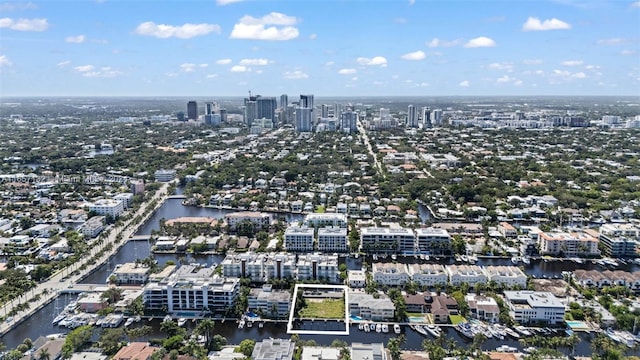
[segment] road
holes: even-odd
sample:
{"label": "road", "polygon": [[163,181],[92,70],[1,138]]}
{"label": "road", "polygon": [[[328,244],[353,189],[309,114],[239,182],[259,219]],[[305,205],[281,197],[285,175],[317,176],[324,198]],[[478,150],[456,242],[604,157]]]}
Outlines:
{"label": "road", "polygon": [[386,180],[386,172],[383,171],[382,166],[378,160],[376,153],[374,153],[372,146],[370,142],[364,126],[360,120],[358,120],[357,123],[357,127],[359,132],[362,136],[364,142],[368,150],[368,151],[373,158],[374,160],[374,165],[378,173],[383,176]]}
{"label": "road", "polygon": [[[12,301],[0,307],[0,314],[6,316],[17,304],[27,302],[39,294],[40,299],[29,304],[29,308],[18,313],[0,324],[0,337],[58,296],[58,291],[71,286],[105,262],[118,251],[119,247],[125,244],[128,240],[147,219],[155,212],[151,211],[137,224],[132,224],[133,219],[144,214],[148,207],[154,200],[158,200],[154,210],[161,206],[168,197],[167,190],[171,183],[165,183],[154,195],[150,201],[146,202],[123,224],[113,228],[106,239],[99,245],[93,246],[87,255],[78,262],[73,264],[68,267],[57,272],[47,280],[38,284],[35,288],[30,290],[18,298],[16,302]],[[113,244],[112,249],[107,251],[96,261],[89,263],[89,259],[104,249],[109,244]],[[83,265],[87,266],[76,275],[68,276]],[[120,234],[122,240],[116,244],[116,239]]]}

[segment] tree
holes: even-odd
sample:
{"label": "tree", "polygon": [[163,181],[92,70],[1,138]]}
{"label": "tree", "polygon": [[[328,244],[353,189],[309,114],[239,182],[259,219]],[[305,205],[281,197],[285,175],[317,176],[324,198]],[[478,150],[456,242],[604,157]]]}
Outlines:
{"label": "tree", "polygon": [[66,359],[70,358],[72,354],[84,346],[91,338],[93,330],[92,326],[88,325],[84,325],[77,328],[68,333],[65,339],[65,342],[62,348],[62,357]]}
{"label": "tree", "polygon": [[123,346],[126,336],[124,328],[108,328],[103,330],[99,340],[99,347],[108,355],[113,355]]}
{"label": "tree", "polygon": [[40,360],[50,360],[50,356],[51,357],[49,352],[48,349],[44,348],[43,348],[38,352],[37,357],[37,359]]}
{"label": "tree", "polygon": [[215,323],[210,319],[202,319],[194,331],[205,338],[205,347],[210,351],[212,343],[211,345],[213,335],[213,331],[215,327]]}
{"label": "tree", "polygon": [[398,337],[390,338],[388,342],[387,347],[390,353],[391,359],[392,360],[400,360],[401,358],[401,348],[400,350],[401,345],[405,342],[405,336],[403,335],[399,335]]}
{"label": "tree", "polygon": [[211,350],[218,351],[222,349],[226,344],[227,346],[227,340],[224,336],[217,334],[213,336],[211,346]]}
{"label": "tree", "polygon": [[238,347],[234,348],[234,352],[241,353],[247,358],[251,356],[256,343],[256,341],[252,339],[244,339],[246,340],[242,340]]}

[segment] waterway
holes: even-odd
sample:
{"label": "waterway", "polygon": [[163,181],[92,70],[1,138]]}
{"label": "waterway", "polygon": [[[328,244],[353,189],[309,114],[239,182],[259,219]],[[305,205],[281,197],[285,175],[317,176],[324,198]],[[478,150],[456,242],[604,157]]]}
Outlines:
{"label": "waterway", "polygon": [[[58,300],[50,303],[4,336],[1,340],[9,349],[14,348],[27,337],[33,340],[43,335],[68,332],[69,330],[52,325],[51,321],[63,307],[75,298],[71,295],[61,295]],[[186,216],[204,216],[221,218],[231,210],[209,208],[187,207],[182,205],[180,199],[170,199],[154,214],[150,220],[139,229],[136,235],[145,235],[158,228],[161,219],[169,219]],[[247,338],[259,339],[268,338],[288,338],[284,324],[266,323],[262,329],[255,325],[251,328],[238,329],[234,321],[222,323],[216,320],[216,332],[225,337],[230,344],[237,344]],[[138,258],[144,258],[150,255],[150,244],[145,241],[131,241],[124,245],[110,260],[84,279],[80,283],[104,284],[115,264],[134,261]],[[524,267],[525,273],[538,277],[560,277],[562,272],[578,269],[590,269],[605,270],[602,266],[590,263],[579,264],[569,261],[547,261],[537,260]],[[385,342],[396,334],[365,333],[357,329],[357,325],[351,325],[349,336],[323,335],[301,335],[301,338],[307,340],[312,339],[322,345],[328,345],[337,338],[349,342]],[[199,256],[168,254],[153,255],[161,265],[170,260],[175,261],[196,262],[209,265],[221,262],[224,256],[219,255],[207,255]],[[405,326],[402,331],[406,336],[405,349],[420,349],[422,341],[425,337]],[[501,340],[487,339],[482,349],[490,350],[504,344],[511,346],[519,347],[518,341],[510,339]],[[590,334],[581,334],[583,341],[575,349],[575,355],[591,355],[589,344]],[[155,319],[149,322],[144,321],[136,326],[147,324],[152,326],[154,331],[147,339],[165,337],[159,330],[161,319]],[[490,259],[480,258],[477,265],[512,265],[509,259]],[[372,259],[362,257],[358,259],[348,258],[344,260],[350,269],[359,269],[364,261],[371,263]],[[470,342],[460,337],[454,329],[444,329],[446,336],[461,344]],[[397,261],[409,263],[421,261],[412,257],[399,257]],[[636,265],[626,264],[618,268],[624,270],[637,270]],[[296,214],[287,216],[287,220],[299,220],[303,215]],[[424,221],[428,216],[428,211],[422,208],[419,214]],[[317,328],[331,325],[316,321]],[[192,327],[197,324],[189,322],[188,326]]]}

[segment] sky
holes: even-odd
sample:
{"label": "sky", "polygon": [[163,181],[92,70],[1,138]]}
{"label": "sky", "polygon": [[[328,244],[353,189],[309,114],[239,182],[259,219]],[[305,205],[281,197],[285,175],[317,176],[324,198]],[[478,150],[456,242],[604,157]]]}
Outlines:
{"label": "sky", "polygon": [[245,96],[249,93],[275,97],[281,94],[311,93],[321,96],[366,96],[615,95],[640,95],[640,0],[299,0],[295,1],[247,0],[57,0],[10,1],[0,0],[0,97],[25,96]]}

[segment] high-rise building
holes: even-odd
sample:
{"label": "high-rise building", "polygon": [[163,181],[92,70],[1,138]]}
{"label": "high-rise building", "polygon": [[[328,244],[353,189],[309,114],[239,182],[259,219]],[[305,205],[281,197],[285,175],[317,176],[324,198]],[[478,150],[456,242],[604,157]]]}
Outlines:
{"label": "high-rise building", "polygon": [[413,105],[409,105],[408,107],[407,122],[406,126],[413,128],[417,128],[418,126],[417,108]]}
{"label": "high-rise building", "polygon": [[220,114],[222,124],[227,122],[227,110],[225,109],[220,109]]}
{"label": "high-rise building", "polygon": [[288,95],[286,94],[282,94],[280,97],[280,105],[279,107],[283,109],[286,109],[288,105]]}
{"label": "high-rise building", "polygon": [[191,120],[196,120],[198,119],[198,115],[197,102],[195,101],[189,101],[187,105],[187,118]]}
{"label": "high-rise building", "polygon": [[296,131],[301,132],[312,132],[312,116],[311,109],[306,107],[296,107],[296,118],[295,127]]}
{"label": "high-rise building", "polygon": [[434,126],[440,126],[442,123],[443,114],[443,110],[441,109],[437,109],[433,110],[433,118],[432,122]]}
{"label": "high-rise building", "polygon": [[215,113],[216,104],[213,102],[206,102],[205,105],[205,115],[211,115]]}
{"label": "high-rise building", "polygon": [[432,127],[431,115],[431,111],[429,107],[423,107],[422,110],[422,117],[421,117],[423,125],[425,128],[429,128]]}
{"label": "high-rise building", "polygon": [[329,111],[330,105],[324,104],[323,104],[321,106],[321,118],[328,118],[329,116]]}
{"label": "high-rise building", "polygon": [[253,120],[265,118],[274,121],[275,119],[275,111],[277,107],[276,97],[263,97],[259,95],[255,95],[244,99],[244,121],[247,126],[251,128]]}
{"label": "high-rise building", "polygon": [[183,121],[187,120],[185,118],[185,113],[181,111],[180,111],[176,113],[176,116],[178,121]]}
{"label": "high-rise building", "polygon": [[300,102],[299,106],[304,108],[308,108],[312,111],[311,112],[313,116],[314,102],[314,95],[311,94],[305,95],[300,94]]}
{"label": "high-rise building", "polygon": [[341,131],[345,133],[352,133],[356,131],[357,127],[357,113],[356,113],[352,111],[349,111],[341,113],[341,121],[340,128],[341,126]]}

